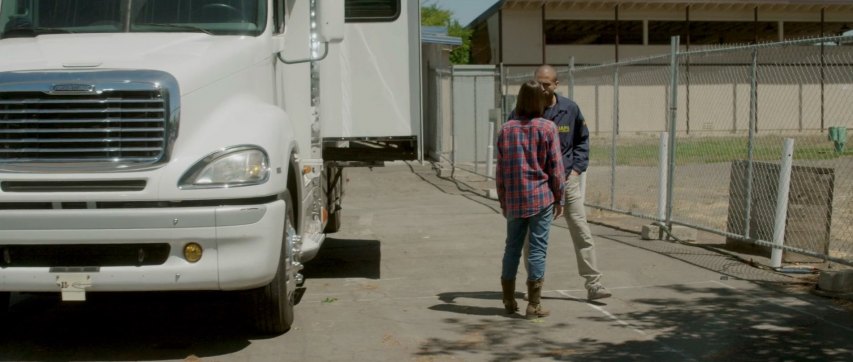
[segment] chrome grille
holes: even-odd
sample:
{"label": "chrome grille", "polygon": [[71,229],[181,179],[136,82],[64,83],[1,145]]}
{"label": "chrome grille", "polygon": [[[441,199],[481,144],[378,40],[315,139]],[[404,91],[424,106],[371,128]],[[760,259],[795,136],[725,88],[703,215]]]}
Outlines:
{"label": "chrome grille", "polygon": [[106,91],[99,94],[87,95],[53,95],[36,92],[0,93],[0,162],[155,162],[163,155],[166,141],[166,113],[165,102],[159,91]]}
{"label": "chrome grille", "polygon": [[150,70],[62,70],[47,71],[0,72],[0,170],[16,172],[101,172],[122,171],[159,166],[168,161],[174,142],[177,137],[180,104],[178,84],[175,78],[165,72]]}

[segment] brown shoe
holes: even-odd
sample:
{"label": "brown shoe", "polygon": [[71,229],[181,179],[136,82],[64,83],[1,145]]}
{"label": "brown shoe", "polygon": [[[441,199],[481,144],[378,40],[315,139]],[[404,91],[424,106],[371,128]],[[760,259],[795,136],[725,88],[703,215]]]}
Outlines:
{"label": "brown shoe", "polygon": [[525,315],[527,319],[541,318],[550,315],[550,311],[541,307],[541,293],[544,282],[544,279],[533,281],[527,281],[529,303],[527,307]]}
{"label": "brown shoe", "polygon": [[519,310],[518,305],[514,298],[515,288],[515,280],[507,280],[501,279],[501,283],[503,296],[502,298],[507,314],[513,314]]}

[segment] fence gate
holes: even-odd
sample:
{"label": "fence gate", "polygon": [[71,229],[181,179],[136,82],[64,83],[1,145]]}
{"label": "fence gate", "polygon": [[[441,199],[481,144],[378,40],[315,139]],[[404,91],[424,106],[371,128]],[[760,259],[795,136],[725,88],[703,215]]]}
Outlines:
{"label": "fence gate", "polygon": [[458,167],[467,168],[476,173],[485,173],[485,165],[488,156],[486,152],[490,140],[489,133],[489,111],[497,107],[497,75],[496,67],[492,65],[457,65],[452,67],[452,107],[453,151],[450,160]]}

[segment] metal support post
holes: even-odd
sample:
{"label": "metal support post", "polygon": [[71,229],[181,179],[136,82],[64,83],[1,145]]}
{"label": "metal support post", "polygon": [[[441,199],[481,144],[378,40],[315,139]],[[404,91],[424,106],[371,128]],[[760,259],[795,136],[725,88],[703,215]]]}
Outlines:
{"label": "metal support post", "polygon": [[455,95],[456,82],[455,75],[455,69],[451,68],[450,80],[451,84],[450,89],[450,98],[451,120],[451,140],[452,138],[451,147],[451,175],[455,171],[457,160],[457,137],[456,124],[455,120],[456,116],[455,101],[454,103]]}
{"label": "metal support post", "polygon": [[617,145],[617,139],[619,115],[619,67],[618,65],[614,67],[613,100],[612,130],[611,143],[611,174],[610,197],[610,207],[615,208],[616,177]]}
{"label": "metal support post", "polygon": [[744,225],[744,237],[749,239],[751,232],[750,228],[752,209],[753,182],[754,166],[754,154],[755,128],[757,121],[757,48],[753,48],[752,61],[750,71],[751,82],[750,89],[750,103],[748,133],[747,181],[746,188],[746,205]]}
{"label": "metal support post", "polygon": [[570,59],[568,76],[569,80],[569,84],[568,97],[573,100],[575,99],[574,94],[574,78],[575,62],[575,58],[573,55]]}
{"label": "metal support post", "polygon": [[661,132],[660,136],[659,151],[659,188],[658,211],[657,218],[658,216],[658,221],[662,221],[666,220],[667,185],[668,153],[668,141],[669,143],[668,132]]}
{"label": "metal support post", "polygon": [[777,192],[773,238],[773,242],[774,246],[771,252],[771,267],[780,269],[782,260],[784,240],[788,206],[790,185],[792,168],[792,162],[794,146],[794,139],[788,138],[784,141]]}
{"label": "metal support post", "polygon": [[508,117],[506,99],[507,90],[506,77],[506,69],[503,63],[500,63],[499,68],[499,74],[500,80],[499,84],[500,90],[499,89],[500,99],[500,119],[504,120]]}
{"label": "metal support post", "polygon": [[474,118],[473,124],[474,146],[473,150],[474,158],[474,172],[476,175],[479,171],[479,157],[480,153],[478,129],[479,115],[478,109],[479,109],[478,91],[479,89],[478,84],[479,76],[475,75],[473,78],[473,87],[474,91],[473,94],[474,100],[473,104]]}
{"label": "metal support post", "polygon": [[672,226],[674,175],[675,171],[677,116],[678,94],[678,78],[679,74],[678,53],[680,41],[680,36],[673,36],[671,39],[671,68],[669,114],[669,127],[668,160],[667,174],[666,211],[665,220],[668,227]]}
{"label": "metal support post", "polygon": [[493,109],[490,111],[489,124],[489,132],[488,137],[487,156],[486,175],[489,179],[495,177],[494,172],[494,147],[496,140],[495,138],[496,134],[496,125],[499,117],[501,113],[501,109]]}

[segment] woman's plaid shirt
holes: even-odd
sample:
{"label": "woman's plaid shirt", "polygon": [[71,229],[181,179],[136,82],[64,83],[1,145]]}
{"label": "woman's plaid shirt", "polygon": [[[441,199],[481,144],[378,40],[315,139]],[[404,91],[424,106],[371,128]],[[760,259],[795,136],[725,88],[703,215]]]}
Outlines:
{"label": "woman's plaid shirt", "polygon": [[553,122],[542,118],[526,120],[509,120],[502,127],[498,135],[497,148],[496,188],[501,206],[507,218],[526,218],[537,214],[556,201],[563,205],[564,179],[564,171],[557,128]]}

